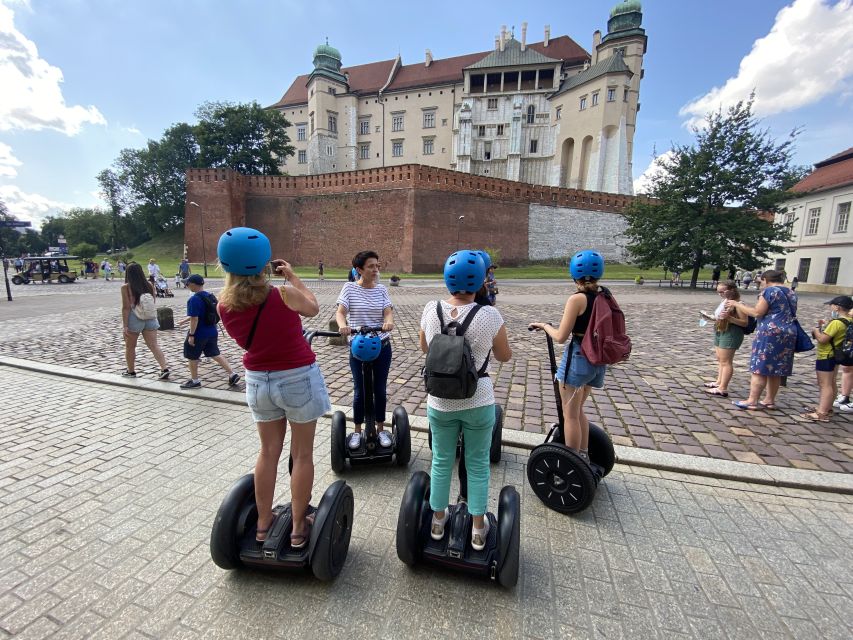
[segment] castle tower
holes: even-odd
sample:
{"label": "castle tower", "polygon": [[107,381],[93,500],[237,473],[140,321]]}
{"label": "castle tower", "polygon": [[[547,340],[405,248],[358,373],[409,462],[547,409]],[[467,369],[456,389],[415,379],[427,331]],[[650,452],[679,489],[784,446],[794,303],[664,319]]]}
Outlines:
{"label": "castle tower", "polygon": [[313,58],[314,68],[307,81],[308,97],[308,162],[311,174],[350,170],[355,169],[355,100],[350,96],[347,77],[341,72],[342,60],[340,51],[327,43],[316,47]]}

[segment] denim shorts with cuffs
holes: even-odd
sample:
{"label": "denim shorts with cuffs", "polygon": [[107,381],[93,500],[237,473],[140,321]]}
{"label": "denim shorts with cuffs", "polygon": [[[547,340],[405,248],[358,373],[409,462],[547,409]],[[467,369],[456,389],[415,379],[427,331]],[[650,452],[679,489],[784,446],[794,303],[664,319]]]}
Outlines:
{"label": "denim shorts with cuffs", "polygon": [[286,418],[289,422],[299,424],[313,422],[331,410],[329,395],[321,371],[316,363],[289,370],[273,371],[254,371],[246,370],[245,375],[247,402],[252,412],[254,422],[268,422]]}

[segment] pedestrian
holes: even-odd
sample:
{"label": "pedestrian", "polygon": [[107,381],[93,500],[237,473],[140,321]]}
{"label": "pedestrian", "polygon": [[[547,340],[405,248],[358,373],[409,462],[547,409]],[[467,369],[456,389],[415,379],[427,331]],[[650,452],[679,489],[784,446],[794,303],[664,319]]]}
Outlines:
{"label": "pedestrian", "polygon": [[104,272],[104,277],[105,281],[110,281],[112,278],[112,266],[109,260],[106,258],[102,264],[102,268]]}
{"label": "pedestrian", "polygon": [[181,326],[190,324],[183,347],[184,356],[187,360],[191,378],[179,386],[183,389],[193,389],[202,387],[198,372],[200,355],[213,359],[228,375],[228,386],[234,386],[239,382],[240,376],[234,372],[218,348],[218,334],[216,312],[217,299],[212,294],[204,290],[204,280],[199,274],[193,274],[187,280],[187,288],[194,294],[187,300],[187,317],[179,322]]}
{"label": "pedestrian", "polygon": [[741,285],[743,275],[743,271],[739,269],[738,269],[735,274],[735,275],[734,279],[738,287]]}
{"label": "pedestrian", "polygon": [[167,380],[170,374],[166,358],[158,343],[157,332],[160,326],[156,316],[154,286],[146,280],[141,265],[132,262],[127,269],[124,283],[121,288],[123,331],[125,346],[126,371],[121,375],[128,377],[136,377],[135,362],[138,339],[141,332],[145,343],[160,366],[159,380]]}
{"label": "pedestrian", "polygon": [[726,303],[728,309],[735,307],[740,312],[758,319],[753,339],[750,366],[751,376],[749,396],[746,400],[733,402],[736,408],[750,410],[776,409],[776,399],[782,378],[791,375],[796,344],[797,330],[794,322],[797,310],[797,296],[792,290],[782,286],[785,276],[783,271],[769,270],[764,272],[761,282],[761,292],[754,307],[747,306],[742,302],[730,300]]}
{"label": "pedestrian", "polygon": [[752,282],[753,276],[752,272],[747,270],[742,274],[742,278],[744,289],[749,290],[750,286]]}
{"label": "pedestrian", "polygon": [[755,280],[754,280],[756,288],[756,291],[760,289],[760,281],[763,275],[763,270],[758,270],[755,275]]}
{"label": "pedestrian", "polygon": [[597,282],[603,277],[605,263],[600,253],[592,250],[585,250],[574,255],[570,262],[569,270],[576,289],[566,301],[561,320],[557,328],[543,322],[530,323],[529,328],[545,331],[559,345],[568,342],[554,378],[559,382],[565,426],[564,440],[566,445],[575,451],[589,463],[588,446],[589,422],[584,410],[584,405],[593,390],[603,388],[607,365],[592,365],[581,350],[582,339],[587,330],[592,313],[594,299],[602,292]]}
{"label": "pedestrian", "polygon": [[318,273],[320,281],[324,280],[324,263],[322,257],[319,261],[318,266]]}
{"label": "pedestrian", "polygon": [[[375,251],[360,251],[351,262],[358,275],[358,281],[345,283],[337,299],[336,320],[342,335],[350,337],[353,328],[364,326],[382,326],[382,331],[379,335],[382,345],[379,355],[373,362],[373,403],[377,434],[380,446],[389,447],[393,444],[390,435],[384,430],[387,399],[387,381],[393,353],[389,334],[394,329],[394,309],[386,287],[377,283],[379,272],[379,256]],[[353,383],[353,415],[354,429],[347,446],[352,450],[357,450],[361,445],[361,434],[364,417],[363,373],[362,362],[350,354],[349,361]]]}
{"label": "pedestrian", "polygon": [[186,287],[186,280],[190,277],[191,273],[190,265],[187,258],[183,258],[179,266],[178,273],[181,280],[181,285]]}
{"label": "pedestrian", "polygon": [[735,280],[736,273],[734,267],[730,267],[728,271],[727,279],[731,280]]}
{"label": "pedestrian", "polygon": [[717,287],[720,281],[721,269],[718,265],[714,269],[712,273],[712,286]]}
{"label": "pedestrian", "polygon": [[354,267],[349,271],[348,276],[348,282],[355,282],[358,278],[358,274],[357,269]]}
{"label": "pedestrian", "polygon": [[157,279],[160,274],[160,269],[156,262],[154,258],[150,258],[148,266],[149,281],[154,285]]}
{"label": "pedestrian", "polygon": [[21,273],[23,270],[24,263],[23,258],[19,256],[14,261],[14,265],[16,273]]}
{"label": "pedestrian", "polygon": [[[841,387],[840,392],[833,403],[833,407],[837,408],[843,413],[853,413],[853,365],[847,365],[841,364]],[[849,323],[853,324],[853,309],[848,310],[845,320]],[[849,324],[847,330],[849,332]]]}
{"label": "pedestrian", "polygon": [[735,307],[727,310],[726,305],[727,300],[740,301],[740,294],[738,288],[732,279],[718,284],[717,293],[722,299],[714,312],[715,324],[714,346],[718,365],[717,377],[714,381],[705,383],[705,392],[711,395],[728,398],[728,387],[733,375],[733,357],[744,341],[744,329],[747,324],[747,317]]}
{"label": "pedestrian", "polygon": [[475,367],[484,374],[479,377],[475,394],[468,399],[448,399],[427,395],[427,415],[432,436],[432,457],[430,481],[430,507],[433,513],[429,535],[436,541],[444,537],[450,493],[451,478],[460,431],[465,441],[464,455],[468,476],[468,508],[472,516],[471,545],[476,550],[484,549],[488,538],[489,524],[485,516],[488,499],[490,474],[489,454],[495,418],[495,400],[492,378],[486,374],[490,352],[498,362],[508,362],[512,355],[503,318],[495,307],[477,305],[474,300],[476,291],[481,287],[485,277],[485,265],[476,251],[459,251],[449,256],[444,267],[444,280],[451,297],[426,304],[422,316],[419,335],[420,349],[427,354],[430,344],[449,322],[469,323],[464,332],[464,339],[470,348]]}
{"label": "pedestrian", "polygon": [[793,291],[795,291],[799,283],[799,279],[796,275],[791,281],[790,288]]}
{"label": "pedestrian", "polygon": [[218,243],[217,254],[226,276],[218,307],[225,331],[245,350],[243,361],[245,370],[246,396],[261,442],[254,472],[255,503],[257,511],[256,542],[265,541],[277,515],[272,510],[278,468],[288,421],[292,427],[290,453],[293,463],[290,482],[292,528],[289,547],[302,550],[308,543],[314,516],[307,513],[314,479],[313,447],[317,419],[331,409],[328,393],[314,353],[302,335],[301,317],[315,317],[319,312],[319,306],[315,296],[299,279],[285,259],[272,260],[275,273],[284,277],[289,286],[273,287],[268,283],[265,271],[272,255],[268,238],[255,229],[234,228],[223,234]]}

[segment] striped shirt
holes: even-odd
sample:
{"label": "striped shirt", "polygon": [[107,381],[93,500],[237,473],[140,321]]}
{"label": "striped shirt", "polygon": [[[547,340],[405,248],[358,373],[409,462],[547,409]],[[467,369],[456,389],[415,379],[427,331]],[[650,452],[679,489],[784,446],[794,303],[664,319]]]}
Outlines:
{"label": "striped shirt", "polygon": [[[366,288],[354,282],[346,282],[343,287],[336,303],[343,306],[346,310],[349,326],[353,328],[364,326],[379,326],[383,324],[384,309],[393,307],[386,287],[382,285],[377,285],[372,288]],[[383,339],[388,337],[390,333],[383,332],[379,335]]]}

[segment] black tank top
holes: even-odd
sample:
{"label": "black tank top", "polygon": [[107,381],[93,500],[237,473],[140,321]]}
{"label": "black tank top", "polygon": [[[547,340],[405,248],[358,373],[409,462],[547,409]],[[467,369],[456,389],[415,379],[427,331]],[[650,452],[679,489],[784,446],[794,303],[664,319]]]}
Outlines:
{"label": "black tank top", "polygon": [[587,330],[592,310],[594,300],[598,292],[583,292],[587,300],[586,310],[576,318],[572,332],[574,336],[579,337],[583,336]]}

